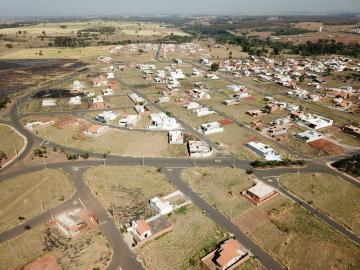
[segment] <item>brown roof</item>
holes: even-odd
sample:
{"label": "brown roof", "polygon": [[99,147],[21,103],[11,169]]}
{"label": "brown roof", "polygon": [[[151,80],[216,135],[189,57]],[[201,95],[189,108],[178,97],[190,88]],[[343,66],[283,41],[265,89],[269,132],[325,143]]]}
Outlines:
{"label": "brown roof", "polygon": [[233,258],[240,256],[245,253],[245,251],[241,244],[236,240],[234,239],[229,239],[222,244],[219,249],[220,256],[216,259],[217,264],[222,267],[226,266]]}
{"label": "brown roof", "polygon": [[137,226],[136,229],[139,234],[142,234],[146,232],[151,230],[149,225],[145,220],[141,219],[136,222]]}
{"label": "brown roof", "polygon": [[100,125],[91,125],[88,129],[87,131],[93,133],[97,133],[100,128],[102,128],[102,126]]}

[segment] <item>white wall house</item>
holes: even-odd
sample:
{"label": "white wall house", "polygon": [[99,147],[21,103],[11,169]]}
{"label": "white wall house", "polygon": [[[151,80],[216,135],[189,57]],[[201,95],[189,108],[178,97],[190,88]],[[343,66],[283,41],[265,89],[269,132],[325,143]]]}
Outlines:
{"label": "white wall house", "polygon": [[71,97],[69,101],[69,104],[74,105],[80,105],[81,103],[81,97],[79,96],[74,96],[76,97]]}
{"label": "white wall house", "polygon": [[169,201],[165,201],[159,198],[159,197],[155,197],[150,200],[150,207],[151,207],[158,213],[162,215],[165,215],[169,213],[173,210],[173,206],[172,205]]}
{"label": "white wall house", "polygon": [[212,114],[216,113],[213,110],[206,107],[202,107],[200,108],[194,109],[192,112],[198,117],[206,116]]}
{"label": "white wall house", "polygon": [[201,141],[190,140],[188,143],[188,149],[190,157],[201,158],[207,157],[211,156],[213,152],[211,147],[207,144],[205,142]]}
{"label": "white wall house", "polygon": [[276,154],[274,150],[271,146],[263,144],[264,143],[251,141],[245,145],[250,149],[264,158],[265,160],[270,161],[280,161],[282,160],[280,155]]}
{"label": "white wall house", "polygon": [[129,115],[125,117],[120,119],[119,122],[119,126],[121,127],[125,127],[135,125],[141,118],[141,116],[137,115]]}
{"label": "white wall house", "polygon": [[328,118],[323,117],[318,115],[308,114],[300,114],[298,118],[299,122],[305,125],[310,128],[317,130],[318,129],[329,127],[333,125],[333,120]]}
{"label": "white wall house", "polygon": [[102,94],[105,96],[110,96],[114,94],[113,90],[110,88],[106,88],[108,89],[102,89]]}
{"label": "white wall house", "polygon": [[178,124],[175,118],[169,116],[162,112],[159,113],[151,114],[150,117],[150,124],[148,128],[151,129],[170,130],[178,129],[180,126],[179,122]]}
{"label": "white wall house", "polygon": [[200,130],[203,133],[207,135],[207,134],[211,134],[221,132],[223,132],[224,129],[223,128],[219,122],[212,122],[210,123],[206,123],[201,125]]}
{"label": "white wall house", "polygon": [[296,137],[301,140],[307,143],[320,139],[324,137],[323,135],[315,131],[309,130],[307,130],[307,131],[296,134]]}

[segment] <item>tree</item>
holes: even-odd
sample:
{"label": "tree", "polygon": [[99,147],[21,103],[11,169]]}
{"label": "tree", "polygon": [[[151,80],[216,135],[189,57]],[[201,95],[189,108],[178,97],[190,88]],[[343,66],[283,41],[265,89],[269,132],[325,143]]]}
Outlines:
{"label": "tree", "polygon": [[233,54],[234,53],[230,50],[228,54],[229,55],[229,59],[232,59]]}
{"label": "tree", "polygon": [[213,71],[217,71],[219,68],[219,63],[213,63],[211,66],[211,70]]}
{"label": "tree", "polygon": [[299,82],[304,82],[305,78],[304,74],[303,76],[302,74],[299,78]]}

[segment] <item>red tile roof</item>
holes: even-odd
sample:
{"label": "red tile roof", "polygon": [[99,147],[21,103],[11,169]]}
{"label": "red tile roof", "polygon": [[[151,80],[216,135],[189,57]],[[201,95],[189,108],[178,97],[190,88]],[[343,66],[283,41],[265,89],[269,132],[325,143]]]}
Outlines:
{"label": "red tile roof", "polygon": [[136,229],[137,231],[140,235],[151,230],[149,225],[148,224],[145,220],[141,219],[136,222],[137,226]]}

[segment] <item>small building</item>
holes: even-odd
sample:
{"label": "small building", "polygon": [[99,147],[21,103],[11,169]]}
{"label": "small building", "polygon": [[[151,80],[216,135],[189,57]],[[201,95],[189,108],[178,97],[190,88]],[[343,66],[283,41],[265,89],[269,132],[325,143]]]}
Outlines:
{"label": "small building", "polygon": [[323,117],[318,115],[308,114],[300,114],[298,117],[299,122],[312,129],[316,130],[332,126],[333,124],[333,120],[328,118]]}
{"label": "small building", "polygon": [[46,127],[54,125],[56,123],[52,120],[46,122],[38,121],[33,122],[29,122],[24,126],[29,130],[33,130],[34,126],[36,127],[37,126]]}
{"label": "small building", "polygon": [[74,96],[76,97],[71,97],[69,101],[69,104],[74,105],[81,105],[81,97],[79,96]]}
{"label": "small building", "polygon": [[135,125],[141,118],[141,116],[137,115],[129,115],[125,117],[120,119],[119,122],[119,126],[122,127],[126,127]]}
{"label": "small building", "polygon": [[115,120],[118,115],[114,112],[110,111],[105,111],[99,114],[94,117],[94,120],[102,123],[107,123],[109,121]]}
{"label": "small building", "polygon": [[251,150],[263,157],[265,160],[270,161],[280,161],[282,160],[280,155],[276,154],[274,150],[271,146],[263,144],[264,143],[251,141],[245,145]]}
{"label": "small building", "polygon": [[140,240],[140,241],[152,235],[150,226],[149,225],[144,219],[140,219],[140,220],[132,222],[132,228],[133,228],[132,232],[136,234],[136,235]]}
{"label": "small building", "polygon": [[185,108],[189,110],[191,110],[203,107],[198,103],[196,102],[190,102],[182,106]]}
{"label": "small building", "polygon": [[165,201],[158,197],[153,197],[149,202],[151,207],[158,213],[162,215],[165,215],[171,212],[172,212],[173,208],[172,204],[168,201]]}
{"label": "small building", "polygon": [[213,152],[212,148],[206,143],[202,141],[189,140],[188,143],[188,149],[190,157],[198,158],[202,158],[211,156]]}
{"label": "small building", "polygon": [[216,113],[213,110],[206,107],[202,107],[200,108],[194,109],[192,112],[198,117],[206,116],[212,114]]}
{"label": "small building", "polygon": [[278,192],[277,192],[271,187],[259,181],[255,185],[248,189],[242,192],[242,195],[248,199],[252,202],[257,206],[262,204],[269,200],[278,195]]}
{"label": "small building", "polygon": [[106,88],[108,89],[102,89],[102,94],[105,96],[110,96],[114,94],[113,90],[110,88]]}
{"label": "small building", "polygon": [[170,97],[166,96],[162,97],[159,97],[157,101],[159,103],[163,103],[170,102]]}
{"label": "small building", "polygon": [[88,129],[83,132],[83,134],[89,136],[93,137],[97,137],[105,133],[108,129],[108,127],[107,126],[97,125],[91,125]]}
{"label": "small building", "polygon": [[307,143],[320,139],[322,139],[324,136],[316,131],[308,130],[307,131],[296,134],[296,137],[301,140]]}
{"label": "small building", "polygon": [[229,270],[234,269],[243,263],[250,258],[250,254],[236,239],[230,239],[223,242],[218,248],[207,255],[201,259],[201,265],[203,270]]}
{"label": "small building", "polygon": [[174,131],[169,131],[168,135],[169,143],[170,144],[183,144],[184,142],[184,132],[182,131],[176,130]]}
{"label": "small building", "polygon": [[179,128],[180,126],[179,122],[178,124],[175,118],[171,117],[170,117],[165,113],[161,112],[159,113],[155,113],[150,115],[150,124],[148,128],[151,129],[169,130],[173,130]]}
{"label": "small building", "polygon": [[207,135],[210,134],[217,133],[225,131],[219,122],[212,122],[210,123],[206,123],[201,125],[200,130],[203,133]]}
{"label": "small building", "polygon": [[346,132],[350,134],[354,135],[358,138],[360,138],[360,127],[358,127],[354,125],[349,124],[345,126],[344,125],[343,130]]}
{"label": "small building", "polygon": [[43,99],[42,102],[42,107],[49,107],[56,106],[56,100],[54,99]]}

